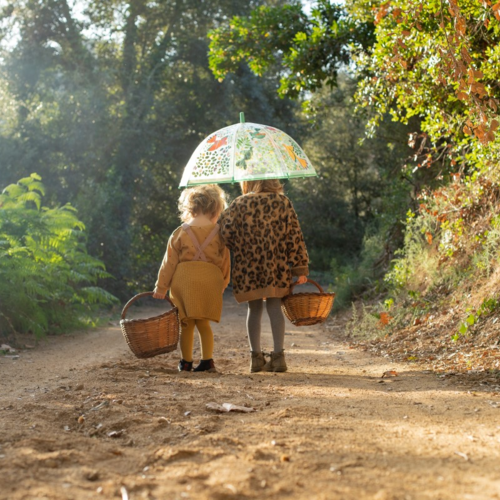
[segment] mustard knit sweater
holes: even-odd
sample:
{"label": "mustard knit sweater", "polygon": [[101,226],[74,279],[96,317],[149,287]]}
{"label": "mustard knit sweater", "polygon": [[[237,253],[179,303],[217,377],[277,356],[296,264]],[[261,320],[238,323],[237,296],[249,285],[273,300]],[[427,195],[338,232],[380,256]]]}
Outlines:
{"label": "mustard knit sweater", "polygon": [[[174,231],[169,239],[166,252],[161,265],[154,291],[161,294],[165,294],[170,289],[173,276],[179,263],[191,262],[197,251],[189,235],[180,227]],[[218,267],[222,272],[224,283],[224,289],[228,285],[230,277],[230,256],[229,251],[223,243],[218,233],[205,249],[204,253],[208,261]],[[190,226],[201,245],[214,228],[213,224],[201,226]]]}

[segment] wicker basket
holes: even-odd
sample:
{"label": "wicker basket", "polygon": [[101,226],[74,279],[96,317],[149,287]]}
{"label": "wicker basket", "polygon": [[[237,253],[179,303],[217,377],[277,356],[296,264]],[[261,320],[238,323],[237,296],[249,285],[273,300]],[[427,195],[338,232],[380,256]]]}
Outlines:
{"label": "wicker basket", "polygon": [[320,285],[311,279],[306,280],[315,285],[319,290],[319,292],[307,293],[301,293],[293,294],[293,290],[297,282],[293,283],[290,289],[290,294],[282,299],[282,309],[287,318],[296,326],[304,326],[322,323],[326,320],[331,311],[334,301],[335,293],[330,293],[324,292]]}
{"label": "wicker basket", "polygon": [[173,306],[170,310],[157,316],[143,319],[125,319],[126,313],[133,302],[142,297],[148,296],[152,296],[154,292],[145,292],[137,295],[127,302],[123,309],[120,324],[124,337],[135,356],[139,358],[148,358],[176,350],[179,339],[179,325],[178,310],[167,296],[164,298]]}

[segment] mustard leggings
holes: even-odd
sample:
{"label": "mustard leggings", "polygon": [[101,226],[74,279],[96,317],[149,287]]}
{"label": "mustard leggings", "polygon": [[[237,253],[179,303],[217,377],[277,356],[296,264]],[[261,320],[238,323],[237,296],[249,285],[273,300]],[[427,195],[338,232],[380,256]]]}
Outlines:
{"label": "mustard leggings", "polygon": [[207,360],[212,359],[213,355],[214,341],[213,334],[209,320],[193,319],[184,319],[181,323],[180,346],[183,359],[188,362],[193,362],[194,330],[196,325],[199,333],[201,348],[201,360]]}

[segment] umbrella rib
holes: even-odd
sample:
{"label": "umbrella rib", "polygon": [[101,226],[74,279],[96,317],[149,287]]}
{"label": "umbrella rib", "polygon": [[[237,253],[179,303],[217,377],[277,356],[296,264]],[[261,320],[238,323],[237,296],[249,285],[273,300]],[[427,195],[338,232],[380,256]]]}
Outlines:
{"label": "umbrella rib", "polygon": [[242,125],[241,121],[237,127],[232,138],[232,142],[230,150],[230,154],[229,167],[231,171],[231,172],[228,173],[231,175],[231,182],[234,183],[235,181],[235,154],[236,150],[235,145],[237,137],[237,134]]}

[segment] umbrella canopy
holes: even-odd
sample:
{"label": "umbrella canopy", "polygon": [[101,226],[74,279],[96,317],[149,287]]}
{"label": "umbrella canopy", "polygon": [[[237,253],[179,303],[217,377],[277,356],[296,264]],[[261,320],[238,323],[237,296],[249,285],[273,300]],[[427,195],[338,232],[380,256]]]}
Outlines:
{"label": "umbrella canopy", "polygon": [[279,179],[316,176],[316,172],[301,147],[288,135],[280,130],[270,126],[244,122],[244,115],[240,113],[241,122],[216,131],[203,140],[192,155],[185,169],[181,180],[180,187],[192,186],[201,184],[237,182],[250,180]]}

